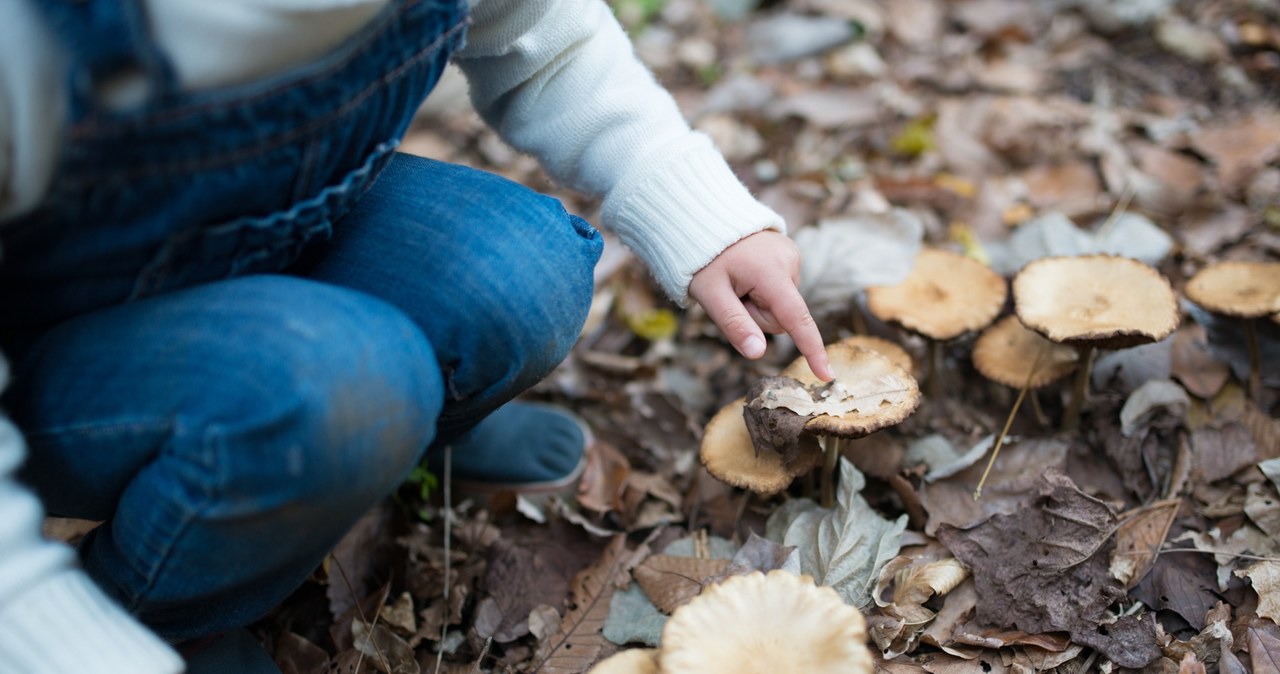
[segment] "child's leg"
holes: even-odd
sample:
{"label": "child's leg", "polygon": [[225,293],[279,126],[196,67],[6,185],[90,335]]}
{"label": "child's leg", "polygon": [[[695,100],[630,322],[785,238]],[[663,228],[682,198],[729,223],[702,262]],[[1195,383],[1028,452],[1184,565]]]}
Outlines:
{"label": "child's leg", "polygon": [[493,174],[407,155],[397,155],[351,212],[335,224],[333,240],[324,244],[297,270],[308,277],[364,291],[399,307],[420,327],[432,345],[445,378],[446,399],[438,428],[440,442],[447,442],[550,373],[576,343],[592,299],[593,269],[602,249],[602,238],[589,224],[567,213],[558,201]]}
{"label": "child's leg", "polygon": [[24,472],[53,513],[108,521],[84,539],[81,554],[92,578],[164,637],[177,640],[249,623],[298,586],[360,514],[404,480],[432,436],[444,389],[431,347],[417,326],[394,307],[362,293],[292,277],[255,276],[205,285],[91,313],[54,329],[22,354],[4,404],[31,441],[30,461]]}

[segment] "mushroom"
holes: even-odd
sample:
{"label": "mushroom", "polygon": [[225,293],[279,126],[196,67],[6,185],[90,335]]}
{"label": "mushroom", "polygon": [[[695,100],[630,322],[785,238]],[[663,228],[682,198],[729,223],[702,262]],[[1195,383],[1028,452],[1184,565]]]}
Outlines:
{"label": "mushroom", "polygon": [[1024,326],[1015,315],[1010,315],[990,326],[975,341],[971,356],[975,368],[988,379],[1019,390],[1018,395],[998,436],[993,444],[991,456],[975,491],[974,498],[979,498],[986,478],[997,456],[1025,396],[1030,392],[1037,419],[1043,426],[1046,422],[1034,391],[1062,378],[1077,368],[1079,353],[1074,349],[1051,341]]}
{"label": "mushroom", "polygon": [[[1015,389],[1035,391],[1069,374],[1078,367],[1078,354],[1075,349],[1051,341],[1024,326],[1014,314],[1003,318],[988,328],[975,340],[971,355],[975,367],[985,378]],[[1034,394],[1031,401],[1037,410],[1037,419],[1044,419]]]}
{"label": "mushroom", "polygon": [[1093,358],[1098,349],[1116,350],[1160,341],[1169,336],[1178,325],[1179,316],[1175,295],[1168,281],[1151,266],[1129,258],[1101,255],[1041,258],[1024,266],[1013,279],[1013,292],[1016,314],[1023,324],[1054,342],[1076,348],[1080,365],[1072,398],[1063,420],[1063,430],[1075,430],[1088,389]]}
{"label": "mushroom", "polygon": [[728,484],[766,495],[782,491],[797,477],[822,464],[830,466],[823,476],[824,502],[829,489],[834,494],[830,484],[839,450],[839,439],[862,437],[879,429],[899,423],[913,413],[919,403],[919,390],[915,379],[901,367],[879,353],[848,342],[839,342],[826,348],[836,378],[825,390],[829,396],[815,401],[808,392],[824,385],[811,373],[802,357],[783,370],[782,379],[753,399],[753,414],[781,409],[807,417],[799,427],[802,433],[818,439],[822,453],[802,442],[789,457],[772,446],[757,447],[751,436],[746,419],[748,401],[743,397],[720,409],[706,426],[700,448],[700,460],[712,475]]}
{"label": "mushroom", "polygon": [[704,590],[701,594],[676,610],[664,627],[658,658],[661,673],[735,674],[870,674],[874,667],[867,644],[866,622],[858,610],[844,603],[834,589],[816,586],[811,578],[776,569],[766,574],[756,572],[731,577]]}
{"label": "mushroom", "polygon": [[1227,261],[1208,266],[1192,277],[1185,287],[1185,293],[1189,299],[1210,312],[1243,321],[1250,361],[1249,388],[1251,397],[1257,399],[1261,391],[1261,357],[1258,340],[1256,320],[1271,315],[1272,319],[1280,323],[1280,270],[1280,263]]}
{"label": "mushroom", "polygon": [[597,663],[589,670],[587,674],[659,674],[657,658],[657,649],[631,648],[617,653]]}
{"label": "mushroom", "polygon": [[[810,420],[804,427],[805,431],[817,436],[823,451],[823,462],[821,502],[824,507],[831,507],[834,501],[834,477],[837,463],[845,441],[864,437],[878,430],[899,424],[913,413],[919,405],[920,395],[918,384],[908,371],[889,357],[861,345],[866,338],[855,336],[830,345],[827,351],[835,375],[835,381],[849,383],[851,390],[858,389],[860,394],[880,394],[872,408],[860,409],[838,416],[820,415]],[[821,382],[812,374],[803,358],[797,358],[781,374],[811,387]]]}
{"label": "mushroom", "polygon": [[785,489],[796,477],[812,470],[822,463],[822,453],[815,451],[803,452],[788,462],[776,451],[757,452],[744,420],[745,398],[739,398],[724,407],[707,423],[701,443],[700,452],[701,462],[710,474],[728,484],[764,495],[772,495]]}
{"label": "mushroom", "polygon": [[940,388],[940,344],[988,325],[1003,308],[1008,293],[1005,279],[982,263],[958,253],[942,249],[927,248],[920,251],[913,269],[902,282],[894,286],[871,287],[867,289],[867,309],[879,319],[898,325],[925,338],[929,349],[926,388],[935,396]]}

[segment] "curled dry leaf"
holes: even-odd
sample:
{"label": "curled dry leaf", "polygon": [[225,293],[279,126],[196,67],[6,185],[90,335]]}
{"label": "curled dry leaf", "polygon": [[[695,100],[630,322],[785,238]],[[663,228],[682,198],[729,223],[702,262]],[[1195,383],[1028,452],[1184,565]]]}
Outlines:
{"label": "curled dry leaf", "polygon": [[1257,614],[1274,622],[1280,622],[1280,562],[1272,561],[1262,561],[1235,572],[1238,577],[1248,577],[1259,599]]}
{"label": "curled dry leaf", "polygon": [[1110,573],[1128,589],[1133,588],[1152,567],[1166,538],[1180,506],[1180,499],[1168,499],[1142,508],[1124,518],[1116,533],[1116,546],[1111,556]]}

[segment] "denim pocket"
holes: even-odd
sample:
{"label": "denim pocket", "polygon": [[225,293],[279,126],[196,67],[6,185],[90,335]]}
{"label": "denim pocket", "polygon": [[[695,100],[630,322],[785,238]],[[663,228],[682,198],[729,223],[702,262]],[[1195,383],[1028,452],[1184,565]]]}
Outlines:
{"label": "denim pocket", "polygon": [[297,202],[288,209],[261,216],[250,216],[176,232],[163,244],[158,252],[139,274],[129,299],[136,299],[205,282],[249,274],[278,272],[293,263],[309,243],[329,239],[334,222],[347,212],[367,190],[394,154],[399,140],[389,140],[378,145],[361,165],[307,199]]}

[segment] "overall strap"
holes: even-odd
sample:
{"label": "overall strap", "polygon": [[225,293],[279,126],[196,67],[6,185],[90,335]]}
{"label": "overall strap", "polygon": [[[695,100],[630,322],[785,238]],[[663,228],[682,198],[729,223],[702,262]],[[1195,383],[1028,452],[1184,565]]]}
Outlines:
{"label": "overall strap", "polygon": [[70,61],[71,112],[73,121],[96,106],[105,88],[129,78],[146,82],[148,98],[152,99],[175,89],[176,81],[171,66],[151,34],[143,0],[32,0],[54,33],[61,39]]}

